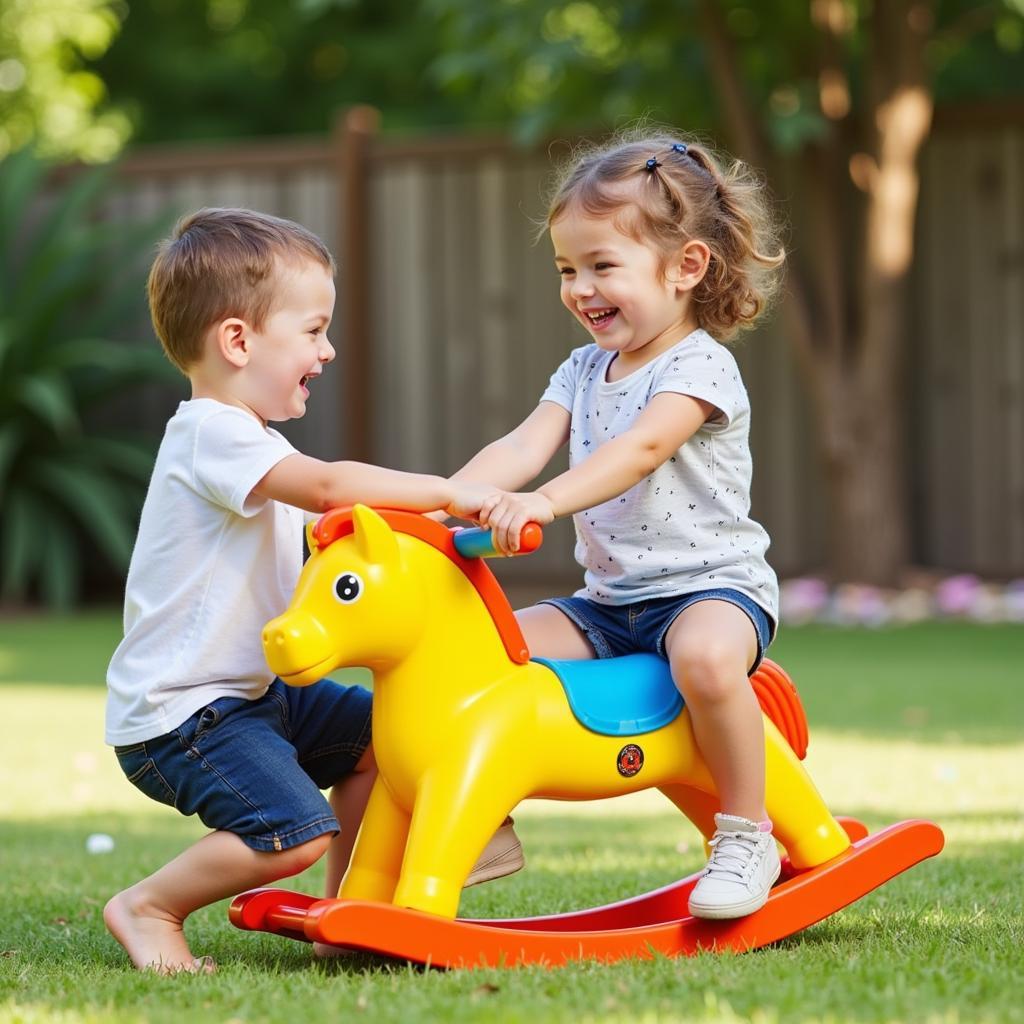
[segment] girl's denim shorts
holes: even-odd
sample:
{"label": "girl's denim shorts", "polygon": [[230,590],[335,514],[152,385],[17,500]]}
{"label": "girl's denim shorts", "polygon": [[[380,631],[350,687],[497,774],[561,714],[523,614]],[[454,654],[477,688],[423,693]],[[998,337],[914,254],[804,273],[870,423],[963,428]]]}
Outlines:
{"label": "girl's denim shorts", "polygon": [[351,773],[371,741],[371,693],[359,686],[345,687],[328,680],[298,689],[275,679],[264,696],[256,700],[224,696],[201,708],[178,728],[155,739],[114,748],[116,756],[129,781],[150,798],[172,806],[185,815],[196,814],[208,828],[236,833],[249,847],[259,851],[278,851],[302,844],[322,834],[339,831],[340,825],[322,791]]}
{"label": "girl's denim shorts", "polygon": [[733,589],[719,588],[641,601],[624,605],[607,605],[578,596],[553,598],[540,602],[555,606],[577,625],[592,645],[598,658],[608,658],[641,652],[651,652],[666,658],[665,637],[675,618],[686,608],[701,601],[710,600],[724,601],[737,606],[750,618],[757,637],[757,654],[747,674],[752,674],[760,664],[774,635],[774,622],[761,606],[745,595]]}

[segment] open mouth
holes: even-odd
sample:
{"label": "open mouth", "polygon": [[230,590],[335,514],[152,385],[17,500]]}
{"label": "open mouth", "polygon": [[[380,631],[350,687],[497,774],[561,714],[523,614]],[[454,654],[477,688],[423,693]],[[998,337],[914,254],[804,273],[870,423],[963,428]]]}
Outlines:
{"label": "open mouth", "polygon": [[586,322],[594,329],[601,329],[610,324],[618,312],[618,308],[613,307],[597,310],[586,310],[581,312]]}

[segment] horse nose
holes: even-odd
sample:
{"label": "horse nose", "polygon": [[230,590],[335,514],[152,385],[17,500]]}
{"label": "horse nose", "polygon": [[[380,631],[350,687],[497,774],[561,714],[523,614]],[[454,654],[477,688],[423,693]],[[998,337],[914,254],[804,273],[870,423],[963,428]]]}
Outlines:
{"label": "horse nose", "polygon": [[293,644],[300,638],[298,631],[293,627],[278,626],[265,628],[262,635],[263,645],[270,651],[283,652],[289,645],[289,640]]}
{"label": "horse nose", "polygon": [[325,631],[311,615],[299,612],[285,614],[267,623],[262,632],[262,640],[265,656],[269,666],[277,675],[284,675],[303,669],[325,657]]}
{"label": "horse nose", "polygon": [[273,622],[267,625],[262,632],[262,641],[266,658],[269,664],[276,669],[277,664],[293,660],[287,656],[299,639],[297,629],[279,623],[277,619]]}

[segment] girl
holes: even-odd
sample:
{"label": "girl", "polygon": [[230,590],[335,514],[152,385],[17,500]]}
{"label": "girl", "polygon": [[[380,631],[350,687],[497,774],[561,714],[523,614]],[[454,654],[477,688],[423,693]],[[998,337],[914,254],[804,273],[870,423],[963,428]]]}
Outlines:
{"label": "girl", "polygon": [[[517,613],[532,655],[553,658],[611,657],[646,649],[666,658],[691,715],[694,732],[721,799],[710,860],[690,899],[690,913],[707,918],[739,917],[762,907],[781,867],[764,804],[764,740],[761,713],[748,679],[773,638],[777,619],[777,581],[765,558],[769,536],[750,516],[749,402],[733,356],[719,341],[752,324],[765,308],[784,259],[763,201],[763,188],[737,163],[724,171],[705,148],[658,133],[593,149],[575,161],[558,183],[547,217],[563,302],[594,342],[574,351],[554,374],[535,411],[511,433],[487,446],[455,476],[502,486],[479,508],[478,521],[492,528],[499,551],[513,553],[523,524],[573,514],[577,533],[576,558],[585,569],[585,586],[572,597],[555,598]],[[513,493],[536,477],[567,440],[571,469],[531,493]]]}

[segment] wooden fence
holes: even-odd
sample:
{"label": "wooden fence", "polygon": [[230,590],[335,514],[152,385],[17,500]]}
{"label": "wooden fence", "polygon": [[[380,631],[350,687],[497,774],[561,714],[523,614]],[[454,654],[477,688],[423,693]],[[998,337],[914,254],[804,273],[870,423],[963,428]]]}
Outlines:
{"label": "wooden fence", "polygon": [[[561,307],[547,241],[533,242],[552,155],[518,148],[503,140],[397,140],[373,137],[373,115],[359,108],[342,119],[332,137],[193,150],[152,148],[131,153],[120,166],[121,184],[111,214],[126,218],[211,205],[245,205],[298,220],[319,233],[339,257],[339,302],[332,331],[340,356],[316,389],[307,417],[283,428],[299,447],[324,458],[361,457],[404,468],[450,473],[485,442],[510,428],[533,407],[551,372],[572,347],[587,340]],[[1000,576],[1024,573],[1024,118],[940,118],[925,158],[910,394],[917,558],[922,564]],[[753,405],[754,511],[773,535],[772,562],[783,576],[819,566],[823,548],[821,488],[808,410],[778,322],[750,335],[737,350]],[[510,578],[574,577],[570,524],[558,524],[542,552],[502,570]],[[163,395],[142,411],[156,429],[180,396]],[[150,331],[141,326],[138,337],[152,344]]]}
{"label": "wooden fence", "polygon": [[1019,108],[1007,119],[982,114],[946,117],[925,153],[917,286],[918,311],[914,407],[917,426],[915,481],[918,491],[922,557],[932,564],[967,568],[984,575],[1003,577],[1024,572],[1024,114]]}

